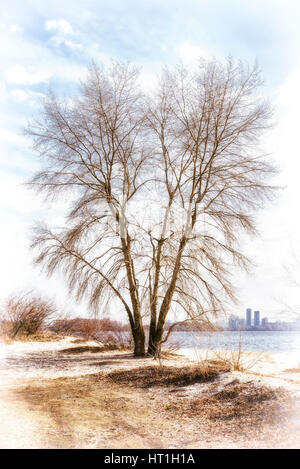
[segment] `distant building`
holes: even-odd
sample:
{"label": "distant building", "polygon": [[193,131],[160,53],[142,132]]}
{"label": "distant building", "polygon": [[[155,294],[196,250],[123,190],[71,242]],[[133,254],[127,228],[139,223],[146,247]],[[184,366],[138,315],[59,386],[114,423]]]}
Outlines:
{"label": "distant building", "polygon": [[262,323],[261,323],[263,327],[266,327],[268,324],[268,319],[269,318],[265,317],[263,318],[262,319]]}
{"label": "distant building", "polygon": [[230,330],[234,330],[235,328],[235,316],[230,316],[229,319],[228,323],[228,327]]}
{"label": "distant building", "polygon": [[251,308],[247,308],[246,311],[246,325],[247,327],[251,327]]}
{"label": "distant building", "polygon": [[239,319],[237,316],[232,315],[229,317],[228,326],[230,330],[236,330],[238,329]]}
{"label": "distant building", "polygon": [[254,326],[257,327],[260,325],[260,312],[258,311],[254,311]]}
{"label": "distant building", "polygon": [[234,315],[232,315],[229,317],[228,324],[228,329],[231,330],[243,330],[245,327],[245,321],[244,319]]}
{"label": "distant building", "polygon": [[300,331],[300,320],[298,319],[294,321],[287,322],[283,321],[279,321],[273,322],[269,321],[267,317],[263,317],[260,321],[260,311],[254,311],[252,323],[252,312],[251,308],[247,308],[246,313],[246,319],[238,316],[232,315],[228,318],[228,323],[227,328],[232,331],[244,331],[242,330],[251,331],[258,331]]}

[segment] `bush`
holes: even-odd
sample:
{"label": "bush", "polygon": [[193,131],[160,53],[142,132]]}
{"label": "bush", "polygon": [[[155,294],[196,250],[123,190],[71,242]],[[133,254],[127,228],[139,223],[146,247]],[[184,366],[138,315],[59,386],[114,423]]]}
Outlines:
{"label": "bush", "polygon": [[9,336],[14,337],[19,334],[30,335],[36,334],[44,328],[52,316],[56,312],[56,308],[52,302],[45,300],[40,297],[27,295],[21,296],[15,295],[8,299],[5,306],[4,321],[6,331]]}
{"label": "bush", "polygon": [[61,319],[53,322],[50,327],[50,331],[60,334],[67,334],[77,336],[89,340],[93,340],[101,343],[107,345],[119,347],[130,347],[132,344],[131,334],[127,327],[117,321],[111,320],[108,318],[99,319],[83,318],[76,318],[72,319]]}

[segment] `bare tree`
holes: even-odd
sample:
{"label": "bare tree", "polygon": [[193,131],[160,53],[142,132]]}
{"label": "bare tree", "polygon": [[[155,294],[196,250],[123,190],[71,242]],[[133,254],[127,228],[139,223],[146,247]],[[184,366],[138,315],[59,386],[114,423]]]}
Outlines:
{"label": "bare tree", "polygon": [[230,59],[225,63],[203,61],[194,73],[180,67],[163,72],[155,94],[148,95],[139,89],[137,71],[129,66],[115,64],[108,70],[92,66],[78,98],[62,102],[51,93],[45,101],[40,119],[29,124],[27,132],[34,140],[34,146],[44,163],[44,168],[32,178],[31,185],[49,197],[55,198],[65,191],[72,202],[64,228],[52,230],[45,226],[37,227],[33,245],[38,251],[37,262],[45,265],[49,274],[60,267],[67,277],[70,289],[78,299],[85,295],[92,309],[106,308],[111,298],[117,298],[126,310],[133,337],[135,355],[143,355],[145,351],[144,316],[150,316],[148,352],[154,355],[164,340],[164,328],[168,313],[175,307],[189,320],[205,318],[225,309],[226,302],[235,300],[231,276],[235,264],[246,269],[249,261],[239,249],[239,238],[243,232],[255,233],[253,214],[272,195],[272,189],[266,181],[275,170],[259,150],[259,138],[269,124],[270,106],[257,92],[261,83],[258,67],[250,68]]}

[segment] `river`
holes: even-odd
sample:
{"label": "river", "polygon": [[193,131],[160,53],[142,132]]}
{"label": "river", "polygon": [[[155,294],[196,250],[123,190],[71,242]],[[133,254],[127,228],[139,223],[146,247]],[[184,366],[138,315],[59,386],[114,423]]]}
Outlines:
{"label": "river", "polygon": [[238,332],[230,331],[222,331],[220,332],[174,332],[170,339],[170,344],[175,344],[178,349],[186,350],[189,356],[194,351],[196,355],[202,350],[238,350],[240,346],[243,351],[256,352],[262,352],[270,356],[277,361],[283,362],[288,366],[300,366],[300,331],[242,331]]}

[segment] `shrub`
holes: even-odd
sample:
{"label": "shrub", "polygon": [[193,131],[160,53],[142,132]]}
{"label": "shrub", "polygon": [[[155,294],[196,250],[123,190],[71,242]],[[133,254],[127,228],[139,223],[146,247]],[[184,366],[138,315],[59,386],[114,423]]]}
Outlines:
{"label": "shrub", "polygon": [[8,299],[5,306],[5,311],[4,315],[5,319],[6,331],[10,337],[14,337],[19,334],[30,335],[36,334],[45,327],[47,323],[56,311],[56,308],[53,303],[38,296],[32,296],[26,295],[22,296],[16,295]]}
{"label": "shrub", "polygon": [[117,321],[111,320],[108,318],[99,319],[91,318],[82,318],[69,319],[62,319],[54,321],[50,326],[50,330],[53,332],[61,334],[61,333],[73,335],[89,340],[93,340],[106,345],[116,346],[116,348],[121,347],[131,347],[131,334],[127,327]]}

